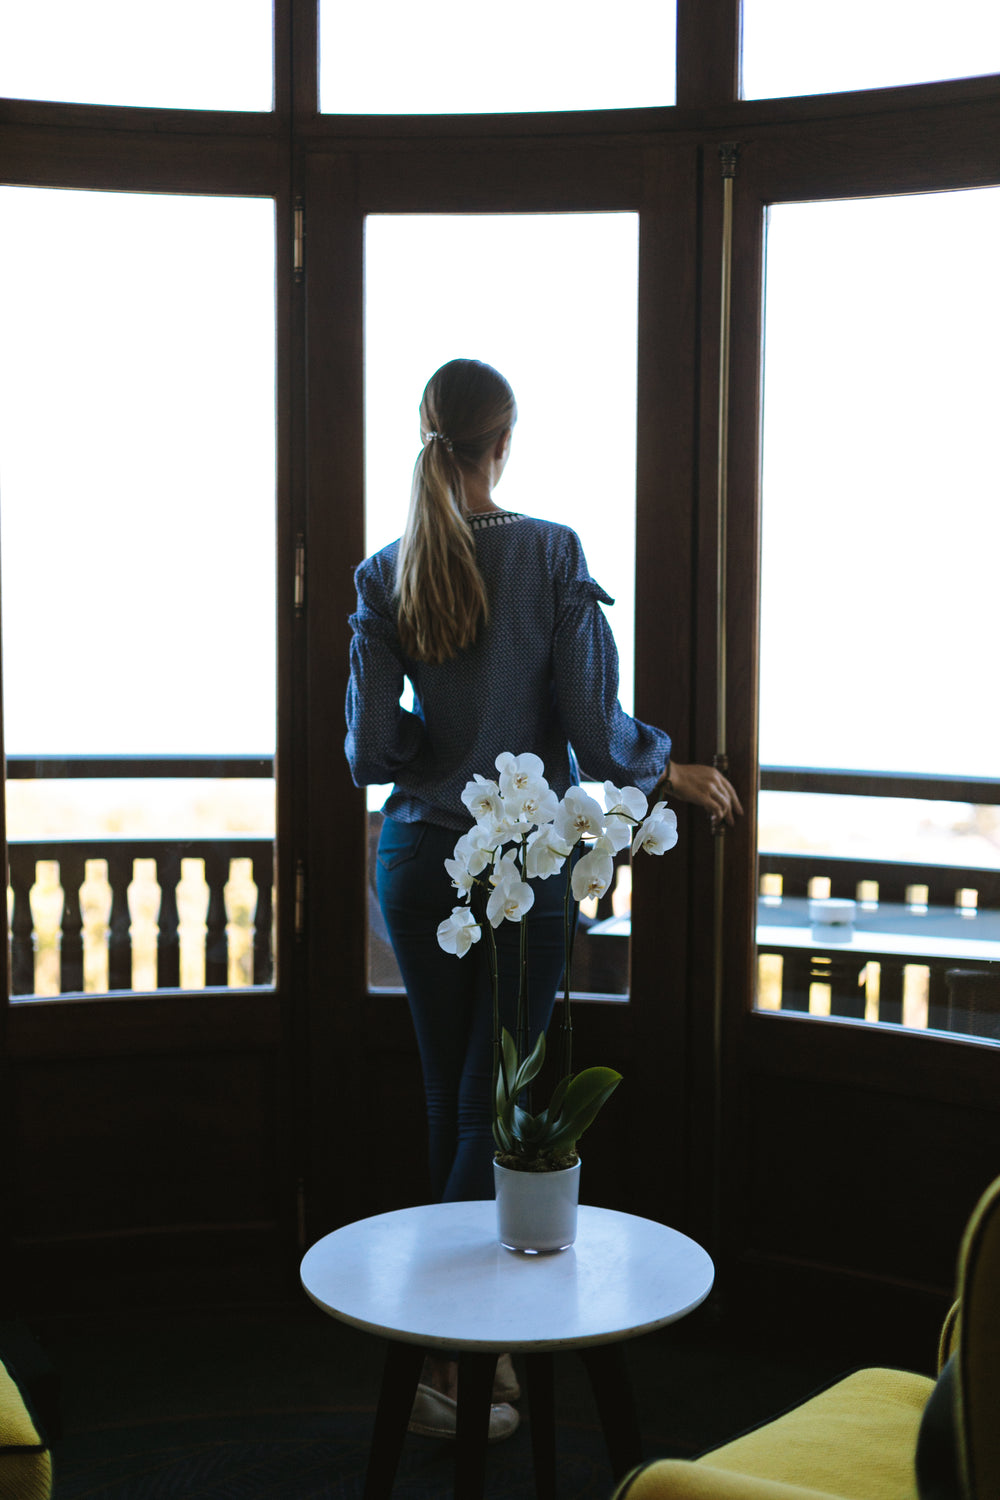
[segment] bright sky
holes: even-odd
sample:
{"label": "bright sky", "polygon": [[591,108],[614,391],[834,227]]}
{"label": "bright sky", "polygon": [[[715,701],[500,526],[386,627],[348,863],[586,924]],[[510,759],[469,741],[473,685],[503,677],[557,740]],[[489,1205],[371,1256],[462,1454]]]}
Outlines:
{"label": "bright sky", "polygon": [[996,273],[1000,228],[1000,188],[955,193],[774,207],[768,231],[764,399],[761,762],[1000,776],[1000,697],[992,691],[1000,537],[1000,477],[995,454],[996,413],[1000,406],[1000,286]]}
{"label": "bright sky", "polygon": [[7,753],[146,753],[273,752],[275,703],[274,210],[273,201],[58,191],[0,187],[0,471],[5,723]]}

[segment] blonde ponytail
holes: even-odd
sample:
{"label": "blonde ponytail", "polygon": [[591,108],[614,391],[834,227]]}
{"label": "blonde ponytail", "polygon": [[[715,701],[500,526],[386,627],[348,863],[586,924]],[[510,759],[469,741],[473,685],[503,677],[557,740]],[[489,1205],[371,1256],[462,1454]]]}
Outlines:
{"label": "blonde ponytail", "polygon": [[478,468],[517,417],[512,388],[497,371],[479,361],[455,360],[440,368],[427,384],[421,404],[421,430],[425,443],[415,463],[408,518],[397,554],[396,586],[399,635],[405,653],[417,661],[444,662],[472,644],[489,614],[486,588],[476,560],[475,540],[465,512],[464,473]]}

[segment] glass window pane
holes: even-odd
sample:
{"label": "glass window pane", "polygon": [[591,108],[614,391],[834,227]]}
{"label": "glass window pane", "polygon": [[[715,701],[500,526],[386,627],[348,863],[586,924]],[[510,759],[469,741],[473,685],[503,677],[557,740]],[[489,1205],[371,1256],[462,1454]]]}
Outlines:
{"label": "glass window pane", "polygon": [[170,0],[170,4],[137,4],[132,0],[46,0],[45,4],[26,4],[21,0],[0,0],[0,97],[95,104],[204,109],[266,111],[272,109],[272,0]]}
{"label": "glass window pane", "polygon": [[413,114],[487,113],[665,105],[675,102],[675,0],[624,0],[609,27],[606,8],[591,0],[581,0],[570,10],[553,0],[515,0],[501,12],[466,0],[444,0],[431,11],[397,0],[372,0],[361,6],[345,0],[320,0],[320,109],[334,113]]}
{"label": "glass window pane", "polygon": [[[773,909],[762,916],[772,958],[783,958],[786,1002],[819,1013],[963,1029],[948,1009],[948,970],[1000,962],[1000,892],[993,875],[1000,813],[991,801],[1000,772],[1000,701],[992,690],[996,559],[1000,549],[1000,500],[993,440],[1000,381],[993,353],[1000,334],[1000,296],[993,267],[1000,224],[1000,188],[935,195],[775,206],[768,224],[763,475],[760,754],[765,785],[759,804],[762,905],[779,905],[799,936],[777,942]],[[768,766],[879,773],[907,772],[926,778],[919,798],[900,798],[887,778],[879,795],[827,794],[766,790]],[[852,929],[830,933],[822,907],[818,933],[808,897],[855,901]],[[983,781],[983,802],[956,801],[945,779],[950,776]]]}
{"label": "glass window pane", "polygon": [[[0,190],[0,454],[4,696],[16,992],[33,993],[29,951],[41,941],[46,899],[59,910],[49,946],[62,944],[62,990],[80,989],[80,891],[103,861],[100,929],[107,988],[131,988],[130,916],[137,862],[153,860],[159,875],[161,984],[177,984],[175,904],[182,839],[193,882],[204,984],[235,982],[226,960],[250,898],[238,891],[233,861],[252,859],[259,960],[251,972],[269,975],[276,695],[275,686],[274,210],[272,201],[7,188]],[[169,757],[180,758],[226,760],[217,781],[172,783]],[[86,757],[115,758],[96,778]]]}
{"label": "glass window pane", "polygon": [[840,0],[834,5],[803,4],[801,0],[743,0],[742,45],[743,98],[753,99],[895,86],[1000,72],[1000,9],[993,0],[878,0]]}
{"label": "glass window pane", "polygon": [[[418,402],[432,371],[456,355],[479,357],[502,371],[514,389],[519,409],[511,457],[495,496],[503,507],[571,525],[581,537],[592,573],[617,602],[608,612],[621,655],[621,704],[630,710],[633,703],[638,216],[630,213],[577,215],[371,216],[366,228],[366,550],[371,553],[400,535],[405,522],[413,465],[420,444]],[[624,994],[627,990],[627,941],[611,935],[578,947],[573,969],[581,988]],[[372,941],[371,983],[397,983],[387,950]],[[599,919],[628,908],[625,888],[606,898]],[[389,788],[369,788],[373,827]],[[444,288],[428,314],[428,288]],[[380,920],[373,896],[371,918],[376,939]],[[614,949],[615,961],[605,964],[604,951]],[[585,983],[588,962],[594,979]]]}

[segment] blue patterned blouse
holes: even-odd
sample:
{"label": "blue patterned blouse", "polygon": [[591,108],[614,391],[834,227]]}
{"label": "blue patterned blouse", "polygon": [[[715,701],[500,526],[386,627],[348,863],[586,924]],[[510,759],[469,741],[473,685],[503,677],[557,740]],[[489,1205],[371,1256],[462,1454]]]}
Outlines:
{"label": "blue patterned blouse", "polygon": [[[350,621],[353,631],[348,693],[346,753],[356,785],[395,783],[384,812],[401,822],[425,821],[461,832],[471,824],[460,795],[475,773],[494,779],[496,756],[503,751],[536,753],[557,796],[581,779],[636,785],[647,793],[662,773],[671,743],[668,735],[627,715],[618,702],[618,656],[612,633],[599,604],[614,602],[590,576],[579,537],[566,526],[507,512],[491,512],[469,518],[476,536],[477,560],[488,591],[489,619],[473,645],[441,665],[413,661],[403,653],[397,632],[394,594],[397,541],[371,556],[355,572],[359,606]],[[413,713],[400,707],[405,676],[415,692]]]}

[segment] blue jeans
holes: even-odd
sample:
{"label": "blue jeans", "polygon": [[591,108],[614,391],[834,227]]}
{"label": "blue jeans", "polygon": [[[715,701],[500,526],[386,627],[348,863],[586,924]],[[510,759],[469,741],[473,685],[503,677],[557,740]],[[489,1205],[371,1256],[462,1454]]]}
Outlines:
{"label": "blue jeans", "polygon": [[[436,940],[437,927],[460,901],[442,862],[452,855],[459,834],[428,823],[403,824],[386,816],[380,836],[377,875],[378,897],[407,993],[422,1066],[428,1120],[431,1191],[436,1202],[493,1198],[492,1073],[492,986],[486,933],[461,958],[443,951]],[[565,875],[532,882],[536,901],[527,916],[530,1044],[548,1026],[564,966],[563,913]],[[514,1034],[519,972],[520,924],[506,921],[496,930],[502,1023]]]}

